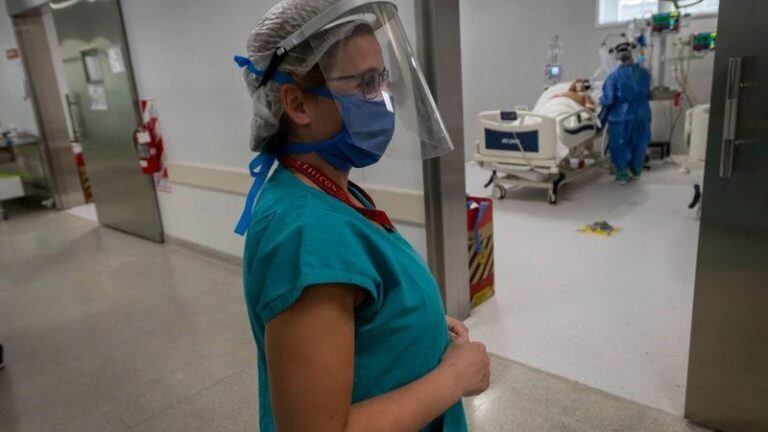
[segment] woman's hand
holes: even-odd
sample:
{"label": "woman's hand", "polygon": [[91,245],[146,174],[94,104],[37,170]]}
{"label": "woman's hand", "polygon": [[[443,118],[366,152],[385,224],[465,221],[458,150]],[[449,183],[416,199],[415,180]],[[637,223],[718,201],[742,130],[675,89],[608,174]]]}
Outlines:
{"label": "woman's hand", "polygon": [[483,392],[489,387],[490,379],[490,360],[484,344],[477,342],[470,342],[467,336],[458,336],[447,350],[442,359],[438,369],[446,374],[455,384],[462,397],[474,396]]}
{"label": "woman's hand", "polygon": [[455,404],[464,395],[477,394],[488,386],[488,358],[482,345],[469,342],[467,329],[458,321],[447,319],[460,344],[454,342],[444,356],[440,366],[426,375],[389,392],[355,403],[350,400],[354,383],[355,305],[359,288],[335,284],[307,288],[295,303],[272,319],[266,326],[265,343],[270,391],[276,429],[282,432],[304,431],[391,432],[420,430]]}
{"label": "woman's hand", "polygon": [[446,320],[451,337],[454,340],[461,338],[469,339],[469,331],[465,324],[461,321],[452,317],[446,315]]}

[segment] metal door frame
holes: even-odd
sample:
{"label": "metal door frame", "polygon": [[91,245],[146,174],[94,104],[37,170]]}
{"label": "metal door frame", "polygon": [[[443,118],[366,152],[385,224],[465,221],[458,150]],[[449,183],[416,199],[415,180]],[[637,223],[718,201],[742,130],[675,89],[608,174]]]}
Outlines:
{"label": "metal door frame", "polygon": [[[124,64],[127,74],[127,80],[130,94],[134,117],[133,123],[138,127],[141,123],[141,115],[139,105],[139,99],[135,76],[135,71],[133,65],[133,60],[126,30],[123,9],[121,0],[115,0],[121,27],[120,29],[121,41],[124,45]],[[22,15],[39,8],[44,7],[52,2],[49,0],[6,0],[6,8],[8,13],[11,18]],[[154,194],[155,207],[158,213],[159,229],[158,237],[151,239],[162,243],[165,235],[162,220],[162,215],[160,211],[160,206],[155,187],[154,182],[149,181]],[[36,120],[42,136],[42,130],[40,117],[38,114],[37,98],[32,85],[29,86],[32,87],[33,101],[36,112]],[[50,178],[51,166],[50,158],[46,156],[46,170]],[[24,63],[25,73],[30,69],[25,59]],[[76,130],[76,125],[71,124],[73,131]],[[57,197],[57,204],[60,202]],[[113,229],[121,230],[118,227]],[[74,123],[74,119],[69,120]]]}
{"label": "metal door frame", "polygon": [[[135,76],[135,70],[133,66],[133,59],[126,29],[122,3],[122,0],[112,0],[115,2],[116,10],[120,25],[120,29],[115,33],[119,33],[119,42],[124,48],[123,52],[124,57],[123,62],[125,69],[127,84],[130,95],[134,129],[138,128],[141,124],[141,116],[138,93]],[[159,200],[153,179],[148,177],[147,182],[152,191],[152,195],[151,199],[154,208],[157,212],[157,232],[150,235],[144,235],[129,231],[122,227],[99,221],[110,228],[146,239],[160,243],[164,242],[165,231],[163,226]],[[45,4],[51,3],[50,0],[43,1],[39,0],[12,0],[18,2],[33,2]],[[94,200],[98,209],[98,195],[95,194]],[[86,0],[74,0],[74,5]]]}
{"label": "metal door frame", "polygon": [[[132,57],[130,46],[127,35],[122,5],[122,0],[115,0],[117,4],[119,17],[120,17],[122,38],[125,44],[126,57],[124,62],[126,68],[129,72],[129,81],[136,119],[138,125],[140,123],[141,115],[139,109],[139,102]],[[6,0],[6,7],[8,15],[13,18],[14,17],[44,6],[52,2],[49,0]]]}
{"label": "metal door frame", "polygon": [[[51,148],[52,142],[52,137],[48,135],[44,123],[40,101],[41,97],[33,76],[30,72],[32,68],[29,56],[24,54],[23,46],[28,43],[25,36],[20,32],[18,20],[23,19],[29,19],[33,16],[38,17],[42,22],[43,18],[38,7],[31,7],[11,16],[14,34],[18,44],[22,51],[21,59],[27,87],[31,97],[31,102],[39,137],[38,146],[44,166],[44,170],[48,185],[48,189],[57,209],[64,210],[85,201],[75,200],[64,198],[64,194],[71,193],[63,183],[66,183],[60,175],[68,175],[64,172],[66,168],[55,164]],[[50,45],[45,55],[52,61]],[[66,123],[66,115],[62,106],[61,113]],[[61,90],[56,82],[56,90],[61,96]],[[76,169],[73,157],[71,166]],[[57,168],[63,168],[61,173]]]}
{"label": "metal door frame", "polygon": [[6,0],[6,8],[9,16],[13,17],[24,13],[49,3],[49,0]]}
{"label": "metal door frame", "polygon": [[445,123],[455,149],[442,157],[426,160],[423,164],[423,179],[428,261],[431,269],[440,287],[447,314],[460,319],[468,318],[470,310],[469,276],[466,223],[466,196],[464,144],[462,76],[459,0],[415,0],[418,53],[425,77]]}

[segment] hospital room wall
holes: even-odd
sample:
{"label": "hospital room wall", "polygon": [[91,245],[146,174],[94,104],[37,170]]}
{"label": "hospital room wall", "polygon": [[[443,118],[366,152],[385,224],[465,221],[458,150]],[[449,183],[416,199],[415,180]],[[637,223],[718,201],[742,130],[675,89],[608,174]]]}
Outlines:
{"label": "hospital room wall", "polygon": [[[467,160],[471,160],[478,138],[477,113],[522,105],[533,106],[543,90],[547,43],[556,33],[564,43],[563,54],[564,76],[566,80],[591,77],[599,65],[598,49],[605,36],[623,31],[622,27],[596,27],[596,0],[474,0],[470,2],[461,2],[461,31],[465,134],[465,153]],[[709,99],[714,57],[710,55],[705,59],[692,62],[691,85],[701,104]],[[657,115],[655,139],[667,137],[671,124],[667,107],[658,107],[653,110]],[[716,30],[716,18],[692,19],[691,28],[685,31]],[[682,118],[673,145],[673,153],[686,153],[682,140]]]}
{"label": "hospital room wall", "polygon": [[[121,0],[139,97],[156,99],[169,163],[187,167],[202,167],[226,173],[234,171],[243,172],[253,156],[248,147],[252,106],[241,74],[232,60],[233,55],[245,53],[246,38],[264,14],[278,0],[231,0],[224,2],[213,2],[206,0]],[[242,252],[242,239],[232,233],[233,225],[242,208],[244,196],[211,188],[171,183],[171,193],[158,192],[164,228],[168,235],[238,257]],[[353,175],[355,180],[366,185],[420,193],[422,189],[421,163],[384,160],[381,164]],[[426,234],[422,226],[399,224],[401,231],[424,255],[426,248]],[[399,5],[407,31],[414,32],[414,17],[412,1],[402,0]]]}
{"label": "hospital room wall", "polygon": [[5,0],[0,0],[0,128],[4,129],[13,126],[21,130],[25,130],[36,134],[38,129],[31,101],[26,97],[24,72],[21,58],[11,59],[6,58],[6,50],[18,47],[11,20],[6,12]]}

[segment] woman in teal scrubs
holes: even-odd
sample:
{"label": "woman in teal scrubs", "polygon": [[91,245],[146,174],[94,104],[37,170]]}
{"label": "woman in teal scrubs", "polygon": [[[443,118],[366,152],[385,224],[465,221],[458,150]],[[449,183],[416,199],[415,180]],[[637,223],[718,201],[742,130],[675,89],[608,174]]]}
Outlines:
{"label": "woman in teal scrubs", "polygon": [[461,397],[480,394],[489,386],[489,358],[482,344],[470,341],[468,331],[461,322],[445,316],[438,288],[424,261],[360,187],[348,180],[350,170],[376,164],[385,152],[400,156],[435,157],[453,148],[414,58],[393,3],[386,1],[334,0],[284,0],[268,12],[248,39],[248,57],[237,57],[254,103],[252,149],[261,153],[249,166],[255,181],[236,231],[246,235],[244,263],[245,298],[258,352],[260,431],[467,431]]}

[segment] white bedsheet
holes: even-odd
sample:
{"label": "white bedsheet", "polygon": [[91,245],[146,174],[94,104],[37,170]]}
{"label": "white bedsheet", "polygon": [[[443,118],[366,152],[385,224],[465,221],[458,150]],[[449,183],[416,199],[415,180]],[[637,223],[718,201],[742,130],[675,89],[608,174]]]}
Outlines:
{"label": "white bedsheet", "polygon": [[[533,112],[537,114],[542,115],[556,119],[560,119],[583,109],[584,107],[571,99],[567,97],[552,97],[542,100],[538,103]],[[570,150],[563,142],[560,129],[557,132],[557,141],[556,154],[558,163],[567,156]]]}
{"label": "white bedsheet", "polygon": [[[535,105],[534,111],[543,104],[553,98],[555,95],[567,92],[572,84],[572,82],[564,82],[552,86],[546,89],[541,95]],[[602,95],[603,82],[593,82],[592,85],[590,92],[589,90],[590,95],[597,105],[599,101]]]}
{"label": "white bedsheet", "polygon": [[554,97],[542,102],[541,104],[536,106],[533,112],[537,114],[543,115],[557,119],[567,116],[584,109],[584,107],[568,97],[564,97]]}

